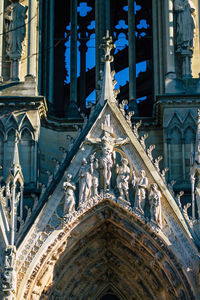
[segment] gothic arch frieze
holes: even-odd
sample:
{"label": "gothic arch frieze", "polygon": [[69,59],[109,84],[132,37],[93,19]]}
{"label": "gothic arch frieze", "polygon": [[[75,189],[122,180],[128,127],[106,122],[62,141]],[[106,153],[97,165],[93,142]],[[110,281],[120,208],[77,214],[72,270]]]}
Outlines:
{"label": "gothic arch frieze", "polygon": [[[192,292],[189,287],[188,281],[175,257],[164,241],[146,224],[135,215],[122,208],[111,200],[104,200],[87,211],[70,225],[64,224],[62,229],[58,230],[58,234],[46,241],[46,247],[43,247],[43,251],[38,251],[34,259],[40,263],[37,263],[30,273],[31,268],[26,270],[30,274],[24,295],[24,299],[32,299],[30,294],[39,295],[43,294],[49,297],[55,292],[60,295],[58,299],[68,299],[66,295],[72,299],[93,299],[94,295],[98,292],[98,288],[109,283],[114,285],[120,290],[124,291],[125,298],[131,299],[126,291],[131,290],[136,291],[140,298],[135,295],[136,299],[140,299],[145,296],[148,299],[156,299],[157,296],[170,291],[173,295],[168,299],[173,299],[174,295],[178,299],[180,290],[185,294],[185,299],[192,299]],[[81,287],[81,291],[76,288],[81,279],[84,283]],[[22,293],[23,279],[18,292]],[[98,287],[94,290],[95,283],[98,282]],[[112,276],[119,281],[111,280]],[[127,274],[128,278],[124,278],[123,274]],[[145,283],[141,283],[145,277]],[[82,294],[82,298],[77,297]]]}

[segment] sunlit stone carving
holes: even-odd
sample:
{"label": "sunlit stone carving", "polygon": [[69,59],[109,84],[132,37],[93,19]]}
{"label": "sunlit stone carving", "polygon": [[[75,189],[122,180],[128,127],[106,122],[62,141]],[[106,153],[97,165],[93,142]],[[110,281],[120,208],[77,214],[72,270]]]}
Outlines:
{"label": "sunlit stone carving", "polygon": [[146,192],[148,185],[148,178],[146,176],[146,172],[143,170],[141,170],[140,176],[141,177],[137,179],[136,190],[135,200],[134,207],[136,210],[143,214],[144,213],[144,209],[146,197]]}
{"label": "sunlit stone carving", "polygon": [[74,211],[75,209],[75,197],[74,192],[76,188],[74,183],[72,181],[71,183],[72,175],[67,173],[66,180],[63,184],[64,193],[65,195],[64,212],[66,214],[68,214]]}
{"label": "sunlit stone carving", "polygon": [[126,158],[122,157],[121,161],[122,165],[120,167],[117,163],[116,167],[117,179],[117,186],[120,193],[120,198],[124,199],[128,201],[129,201],[129,185],[130,173],[130,169],[128,166],[128,161]]}
{"label": "sunlit stone carving", "polygon": [[150,207],[150,209],[151,221],[156,223],[159,227],[162,227],[162,223],[161,208],[161,193],[158,189],[158,187],[156,183],[154,183],[151,185],[151,189],[149,197]]}

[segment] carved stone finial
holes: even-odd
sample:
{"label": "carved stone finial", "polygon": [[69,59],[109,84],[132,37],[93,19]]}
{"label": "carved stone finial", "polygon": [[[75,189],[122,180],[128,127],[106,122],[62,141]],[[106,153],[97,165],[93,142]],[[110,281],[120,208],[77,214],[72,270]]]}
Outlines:
{"label": "carved stone finial", "polygon": [[100,48],[104,50],[105,53],[103,58],[102,59],[103,62],[105,62],[104,69],[104,73],[102,85],[102,89],[101,96],[99,102],[101,106],[103,106],[105,102],[105,100],[112,102],[116,102],[116,96],[114,92],[113,83],[113,79],[111,74],[111,70],[110,63],[111,62],[113,61],[113,57],[110,54],[111,50],[115,48],[115,46],[112,41],[112,37],[109,37],[109,31],[107,31],[107,33],[106,37],[103,38],[103,42],[100,46]]}
{"label": "carved stone finial", "polygon": [[104,50],[105,54],[103,58],[102,59],[103,63],[104,62],[108,61],[111,62],[113,61],[113,57],[110,54],[111,50],[116,48],[114,47],[116,47],[114,43],[113,45],[113,41],[111,36],[109,36],[109,30],[107,30],[106,35],[106,37],[103,37],[103,42],[100,46],[100,48]]}
{"label": "carved stone finial", "polygon": [[151,161],[153,161],[152,151],[155,149],[155,145],[150,145],[150,146],[147,150],[147,154]]}
{"label": "carved stone finial", "polygon": [[191,221],[188,214],[188,210],[191,205],[191,203],[186,203],[188,204],[184,205],[183,212],[183,214],[186,220],[190,223]]}
{"label": "carved stone finial", "polygon": [[180,200],[183,195],[184,195],[184,191],[181,191],[177,194],[176,199],[177,203],[180,209],[181,208],[182,210],[182,207],[181,200]]}
{"label": "carved stone finial", "polygon": [[166,183],[166,177],[165,177],[167,172],[170,170],[168,168],[164,168],[166,169],[162,170],[161,175],[162,178],[165,183]]}
{"label": "carved stone finial", "polygon": [[128,114],[126,116],[126,120],[130,127],[132,128],[132,121],[131,120],[134,114],[134,111],[132,111],[128,112]]}
{"label": "carved stone finial", "polygon": [[173,187],[176,182],[177,181],[173,180],[169,183],[168,184],[168,189],[173,197],[175,196],[174,192]]}
{"label": "carved stone finial", "polygon": [[144,150],[146,150],[146,146],[145,141],[148,137],[148,134],[145,134],[141,137],[140,142]]}
{"label": "carved stone finial", "polygon": [[136,137],[139,138],[138,130],[140,126],[141,128],[142,123],[141,119],[140,122],[136,123],[133,128],[133,131]]}
{"label": "carved stone finial", "polygon": [[156,159],[155,160],[154,164],[156,169],[158,172],[159,174],[160,170],[159,164],[160,162],[163,158],[164,157],[160,156]]}

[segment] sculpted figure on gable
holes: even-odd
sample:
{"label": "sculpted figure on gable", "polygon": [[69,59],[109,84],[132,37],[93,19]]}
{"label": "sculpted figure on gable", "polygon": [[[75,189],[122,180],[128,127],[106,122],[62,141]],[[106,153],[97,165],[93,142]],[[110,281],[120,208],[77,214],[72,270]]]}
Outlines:
{"label": "sculpted figure on gable", "polygon": [[150,209],[151,221],[155,222],[159,227],[162,227],[161,207],[161,193],[158,189],[158,187],[156,183],[154,183],[151,185],[150,196],[149,194]]}
{"label": "sculpted figure on gable", "polygon": [[66,180],[63,184],[64,193],[65,195],[64,212],[66,214],[70,214],[70,213],[75,211],[75,197],[74,192],[76,188],[74,184],[74,183],[71,182],[72,176],[71,174],[67,174],[66,179]]}
{"label": "sculpted figure on gable", "polygon": [[88,164],[86,159],[84,158],[83,158],[81,167],[79,171],[79,205],[85,201],[87,201],[91,195],[92,181],[91,166],[89,165]]}
{"label": "sculpted figure on gable", "polygon": [[126,139],[120,138],[114,138],[113,132],[113,128],[111,127],[110,120],[110,115],[105,116],[105,121],[102,125],[103,134],[102,138],[91,138],[87,141],[93,144],[99,145],[101,148],[102,155],[101,156],[101,161],[103,168],[104,185],[104,189],[108,191],[110,187],[110,183],[112,174],[111,168],[112,169],[114,162],[114,157],[115,153],[114,148],[118,146],[126,144],[129,140],[127,137]]}
{"label": "sculpted figure on gable", "polygon": [[128,161],[126,158],[122,157],[121,161],[122,165],[120,167],[117,163],[116,167],[117,179],[117,186],[120,193],[120,196],[121,198],[126,200],[129,201],[129,185],[130,173],[130,169],[128,165]]}
{"label": "sculpted figure on gable", "polygon": [[146,199],[146,195],[148,184],[148,178],[146,176],[146,172],[143,170],[141,170],[140,176],[141,177],[137,179],[136,188],[135,200],[134,207],[137,209],[135,210],[139,210],[139,212],[143,214],[144,212],[145,201]]}
{"label": "sculpted figure on gable", "polygon": [[96,145],[101,147],[101,153],[102,151],[101,158],[101,162],[103,167],[104,187],[105,190],[109,191],[112,172],[111,170],[113,166],[114,162],[114,157],[115,153],[114,148],[121,145],[125,145],[129,140],[127,137],[126,139],[120,138],[115,138],[113,132],[113,128],[111,127],[110,120],[110,115],[105,116],[105,120],[104,124],[102,123],[103,136],[100,138],[90,138],[89,137],[88,142]]}
{"label": "sculpted figure on gable", "polygon": [[98,170],[99,166],[98,160],[99,159],[95,158],[95,155],[91,155],[90,158],[91,169],[92,179],[92,184],[93,192],[92,190],[93,196],[97,196],[98,194],[99,178],[99,174]]}

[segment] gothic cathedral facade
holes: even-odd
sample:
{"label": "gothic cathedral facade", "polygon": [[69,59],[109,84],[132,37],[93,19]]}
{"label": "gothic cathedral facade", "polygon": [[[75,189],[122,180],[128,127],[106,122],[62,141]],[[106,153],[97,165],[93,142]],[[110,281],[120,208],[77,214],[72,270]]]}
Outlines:
{"label": "gothic cathedral facade", "polygon": [[200,72],[200,0],[37,0],[0,0],[0,274],[0,299],[7,300],[57,300],[200,300]]}

